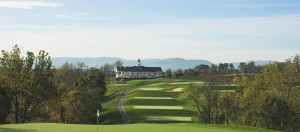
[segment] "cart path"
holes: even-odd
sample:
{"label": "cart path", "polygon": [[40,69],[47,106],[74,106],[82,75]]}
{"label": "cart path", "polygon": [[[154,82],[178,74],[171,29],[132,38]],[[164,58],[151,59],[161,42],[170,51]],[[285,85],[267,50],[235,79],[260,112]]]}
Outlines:
{"label": "cart path", "polygon": [[112,99],[116,97],[117,95],[118,94],[124,92],[122,91],[118,91],[120,92],[116,92],[103,99],[102,103],[101,101],[101,106],[103,106]]}
{"label": "cart path", "polygon": [[124,108],[123,107],[123,102],[128,92],[132,90],[133,88],[125,90],[124,90],[117,104],[117,108],[123,120],[123,124],[130,124],[131,122],[131,120],[127,114]]}

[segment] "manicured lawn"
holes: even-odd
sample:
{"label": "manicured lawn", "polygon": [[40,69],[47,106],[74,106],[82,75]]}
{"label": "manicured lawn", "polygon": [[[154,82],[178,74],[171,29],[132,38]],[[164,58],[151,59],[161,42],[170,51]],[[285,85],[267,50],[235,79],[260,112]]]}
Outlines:
{"label": "manicured lawn", "polygon": [[123,122],[116,107],[117,102],[121,94],[118,94],[117,96],[108,102],[103,106],[101,112],[100,110],[100,115],[99,124],[119,124],[123,123]]}
{"label": "manicured lawn", "polygon": [[165,100],[174,99],[170,97],[134,97],[134,99],[151,99],[158,100],[156,99],[161,100]]}
{"label": "manicured lawn", "polygon": [[[221,125],[210,125],[191,123],[185,123],[188,122],[195,122],[195,108],[194,110],[190,101],[184,99],[184,93],[189,84],[188,82],[196,82],[200,80],[192,80],[161,78],[162,79],[144,80],[134,80],[130,81],[126,84],[112,84],[108,86],[108,92],[106,95],[129,88],[137,87],[128,94],[124,102],[124,106],[133,123],[146,123],[151,122],[151,124],[141,124],[119,125],[98,125],[99,132],[186,132],[220,132],[218,131],[227,132],[245,132],[268,131],[270,130],[245,126]],[[16,124],[0,125],[0,132],[97,132],[97,125],[83,125],[40,123],[42,124],[33,123],[31,124],[22,124],[14,125]],[[121,94],[118,94],[115,98],[106,103],[103,107],[100,117],[100,124],[120,124],[122,121],[116,108],[116,104]],[[223,92],[234,92],[235,86],[221,86],[217,88]],[[184,91],[180,92],[168,92],[169,90],[174,88],[183,88]],[[199,86],[203,85],[200,81],[195,85]],[[158,122],[162,124],[153,124]],[[184,123],[177,123],[179,122],[186,122]]]}
{"label": "manicured lawn", "polygon": [[[269,131],[267,130],[258,128],[242,126],[238,126],[216,125],[211,125],[195,124],[191,124],[181,123],[179,124],[142,124],[120,125],[100,125],[98,126],[99,132],[202,132],[200,131],[207,132],[244,132]],[[14,124],[4,125],[0,125],[0,132],[97,132],[97,126],[95,125],[83,125],[61,124],[43,124],[45,123],[38,124],[34,123],[32,124],[20,124],[16,125]]]}
{"label": "manicured lawn", "polygon": [[165,89],[166,88],[161,88],[154,87],[150,88],[138,88],[138,90],[147,91],[161,91]]}
{"label": "manicured lawn", "polygon": [[181,106],[134,106],[133,109],[152,109],[167,110],[181,110],[184,108]]}
{"label": "manicured lawn", "polygon": [[[162,79],[163,81],[156,83],[145,85],[136,89],[132,91],[127,95],[124,103],[124,107],[126,111],[130,117],[133,123],[156,122],[164,122],[162,123],[171,122],[190,122],[193,120],[195,113],[192,109],[192,105],[189,104],[188,101],[183,98],[184,91],[174,92],[170,92],[172,89],[180,87],[186,88],[191,81],[184,80],[166,79]],[[173,83],[179,83],[177,84],[171,84]],[[197,83],[200,84],[202,83]]]}
{"label": "manicured lawn", "polygon": [[170,84],[176,85],[179,84],[204,84],[204,82],[175,82],[173,83],[167,83]]}
{"label": "manicured lawn", "polygon": [[[138,106],[136,105],[141,106],[175,106],[181,104],[181,101],[173,99],[158,99],[160,100],[154,99],[137,99],[133,98],[135,99],[129,100],[126,102],[126,105]],[[153,98],[162,98],[160,97],[150,97]],[[164,97],[167,98],[172,98],[170,97]],[[149,96],[148,98],[150,98]]]}
{"label": "manicured lawn", "polygon": [[[136,88],[129,92],[123,104],[126,111],[130,117],[133,123],[138,123],[149,122],[145,119],[150,116],[180,116],[189,117],[193,118],[192,122],[196,121],[195,116],[196,112],[191,102],[185,99],[185,92],[191,82],[197,87],[201,87],[203,85],[203,81],[195,78],[180,78],[161,78],[146,80],[132,80],[127,82],[127,84],[112,84],[108,85],[108,93],[112,93],[118,91],[130,88]],[[103,112],[104,120],[106,121],[100,122],[106,124],[117,124],[121,123],[118,112],[115,107],[116,102],[118,98],[117,96],[113,102],[109,103],[108,106],[104,106],[105,111]],[[216,87],[221,93],[231,92],[235,92],[236,86],[232,85],[224,85]],[[177,88],[183,89],[183,91],[173,92],[171,91]],[[114,118],[109,118],[111,116]]]}
{"label": "manicured lawn", "polygon": [[172,121],[187,122],[191,122],[192,120],[192,118],[190,117],[185,117],[171,116],[148,116],[146,119],[146,121]]}

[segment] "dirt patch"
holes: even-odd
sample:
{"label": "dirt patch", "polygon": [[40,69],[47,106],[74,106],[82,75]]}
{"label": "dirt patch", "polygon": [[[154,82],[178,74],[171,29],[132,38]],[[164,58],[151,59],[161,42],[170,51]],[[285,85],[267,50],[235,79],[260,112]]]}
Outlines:
{"label": "dirt patch", "polygon": [[166,91],[169,92],[182,92],[183,90],[183,88],[173,88],[173,89]]}

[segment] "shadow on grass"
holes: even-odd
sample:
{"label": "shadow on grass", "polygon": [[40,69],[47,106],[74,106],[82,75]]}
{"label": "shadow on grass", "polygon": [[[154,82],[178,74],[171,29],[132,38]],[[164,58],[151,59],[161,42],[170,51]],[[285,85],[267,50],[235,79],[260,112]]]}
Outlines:
{"label": "shadow on grass", "polygon": [[35,130],[22,129],[10,128],[1,128],[1,125],[0,127],[0,132],[38,132]]}
{"label": "shadow on grass", "polygon": [[[149,116],[182,116],[182,117],[185,116],[194,117],[195,113],[194,111],[188,110],[164,110],[146,109],[130,109],[126,111],[127,113],[130,117],[132,121],[132,123],[148,123],[152,121],[146,121],[146,118]],[[180,121],[161,121],[158,123],[178,123],[182,121]],[[155,122],[157,122],[156,120]]]}
{"label": "shadow on grass", "polygon": [[133,106],[137,105],[141,105],[150,106],[148,105],[152,106],[150,105],[159,106],[172,106],[181,105],[181,101],[180,101],[173,99],[168,100],[156,99],[131,99],[133,100],[128,100],[126,103],[126,105],[133,105]]}
{"label": "shadow on grass", "polygon": [[100,116],[99,124],[106,125],[118,124],[122,124],[123,122],[123,121],[117,110],[106,110],[108,111],[103,111]]}

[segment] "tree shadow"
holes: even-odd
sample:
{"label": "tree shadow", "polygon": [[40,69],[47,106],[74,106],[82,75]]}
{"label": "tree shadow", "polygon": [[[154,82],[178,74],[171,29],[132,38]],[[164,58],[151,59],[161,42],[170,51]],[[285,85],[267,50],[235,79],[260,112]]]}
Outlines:
{"label": "tree shadow", "polygon": [[23,129],[9,128],[1,128],[0,126],[0,132],[38,132],[35,130]]}

